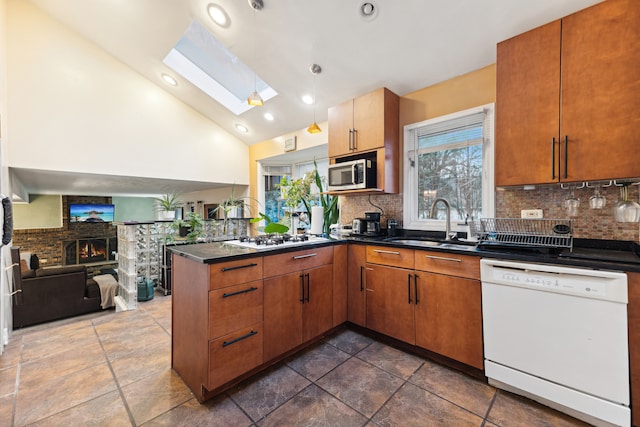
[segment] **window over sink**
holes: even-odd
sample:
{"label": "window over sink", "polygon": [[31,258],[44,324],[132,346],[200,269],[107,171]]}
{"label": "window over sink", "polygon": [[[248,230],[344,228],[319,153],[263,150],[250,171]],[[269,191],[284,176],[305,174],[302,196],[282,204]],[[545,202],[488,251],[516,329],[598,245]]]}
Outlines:
{"label": "window over sink", "polygon": [[483,106],[462,111],[405,126],[404,133],[404,227],[409,229],[444,230],[445,208],[443,203],[437,203],[434,218],[430,218],[430,207],[437,198],[443,198],[449,203],[452,226],[452,230],[463,230],[462,226],[457,226],[468,220],[494,216],[495,204],[493,161],[493,142],[494,104],[488,104]]}

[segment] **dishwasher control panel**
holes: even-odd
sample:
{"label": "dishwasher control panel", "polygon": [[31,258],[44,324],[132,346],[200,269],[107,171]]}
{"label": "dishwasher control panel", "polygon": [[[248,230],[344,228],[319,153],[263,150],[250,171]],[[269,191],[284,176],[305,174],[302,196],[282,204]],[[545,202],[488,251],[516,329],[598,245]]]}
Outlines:
{"label": "dishwasher control panel", "polygon": [[562,290],[577,294],[583,293],[589,295],[593,295],[606,296],[606,284],[591,281],[587,281],[581,276],[566,276],[552,273],[548,273],[525,271],[521,272],[508,269],[494,268],[494,275],[498,276],[497,283],[520,285],[525,285],[526,287],[546,289]]}
{"label": "dishwasher control panel", "polygon": [[522,263],[510,261],[492,260],[482,259],[481,264],[481,279],[483,283],[491,283],[573,295],[622,302],[627,303],[627,279],[625,273],[542,264]]}

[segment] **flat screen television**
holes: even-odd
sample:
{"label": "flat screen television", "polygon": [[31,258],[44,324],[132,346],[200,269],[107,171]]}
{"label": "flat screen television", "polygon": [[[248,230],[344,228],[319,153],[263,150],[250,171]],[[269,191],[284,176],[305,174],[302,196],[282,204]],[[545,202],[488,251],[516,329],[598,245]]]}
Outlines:
{"label": "flat screen television", "polygon": [[69,211],[70,211],[69,218],[71,223],[96,223],[113,222],[114,218],[115,206],[112,204],[70,204]]}

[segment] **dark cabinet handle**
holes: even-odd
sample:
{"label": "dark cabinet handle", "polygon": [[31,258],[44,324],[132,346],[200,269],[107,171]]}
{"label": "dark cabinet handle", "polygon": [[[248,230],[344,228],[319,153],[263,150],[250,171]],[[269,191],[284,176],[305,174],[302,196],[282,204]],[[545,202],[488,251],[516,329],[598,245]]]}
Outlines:
{"label": "dark cabinet handle", "polygon": [[564,148],[565,152],[564,161],[564,178],[567,179],[568,177],[568,135],[565,135],[564,140]]}
{"label": "dark cabinet handle", "polygon": [[309,302],[310,302],[310,273],[306,273],[307,287],[307,292],[306,301]]}
{"label": "dark cabinet handle", "polygon": [[252,336],[257,334],[259,332],[251,330],[248,334],[242,336],[234,339],[230,341],[224,341],[222,346],[225,347],[243,340],[248,338]]}
{"label": "dark cabinet handle", "polygon": [[353,129],[349,129],[349,137],[348,141],[349,145],[348,148],[349,150],[353,150]]}
{"label": "dark cabinet handle", "polygon": [[305,301],[304,278],[306,276],[302,273],[301,272],[300,277],[301,293],[301,297],[300,301],[303,305]]}
{"label": "dark cabinet handle", "polygon": [[243,265],[231,267],[226,267],[221,269],[223,270],[220,271],[225,272],[240,269],[254,267],[258,265],[259,264],[254,263],[250,263],[250,264]]}
{"label": "dark cabinet handle", "polygon": [[419,302],[418,287],[418,284],[417,286],[419,276],[416,274],[414,274],[414,285],[415,301],[416,306]]}
{"label": "dark cabinet handle", "polygon": [[412,303],[411,294],[411,274],[408,274],[408,303],[410,304]]}
{"label": "dark cabinet handle", "polygon": [[362,292],[364,291],[363,278],[364,266],[360,266],[360,291]]}
{"label": "dark cabinet handle", "polygon": [[234,292],[230,293],[224,293],[222,297],[225,298],[229,297],[246,293],[258,290],[258,288],[254,287],[250,287],[250,288],[239,291]]}
{"label": "dark cabinet handle", "polygon": [[555,154],[555,146],[556,140],[555,142],[555,137],[552,137],[551,149],[552,153],[552,178],[554,181],[556,177],[555,172],[555,165],[556,161]]}

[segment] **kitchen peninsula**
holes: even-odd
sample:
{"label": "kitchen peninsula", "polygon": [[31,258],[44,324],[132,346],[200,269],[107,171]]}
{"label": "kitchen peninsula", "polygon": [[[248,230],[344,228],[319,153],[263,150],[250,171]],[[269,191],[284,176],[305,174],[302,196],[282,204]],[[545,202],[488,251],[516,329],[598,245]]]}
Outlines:
{"label": "kitchen peninsula", "polygon": [[200,401],[206,400],[253,374],[273,364],[323,336],[326,332],[346,321],[346,244],[325,239],[320,239],[295,246],[273,249],[254,249],[238,247],[228,243],[213,243],[189,245],[173,248],[172,272],[173,276],[172,366]]}

